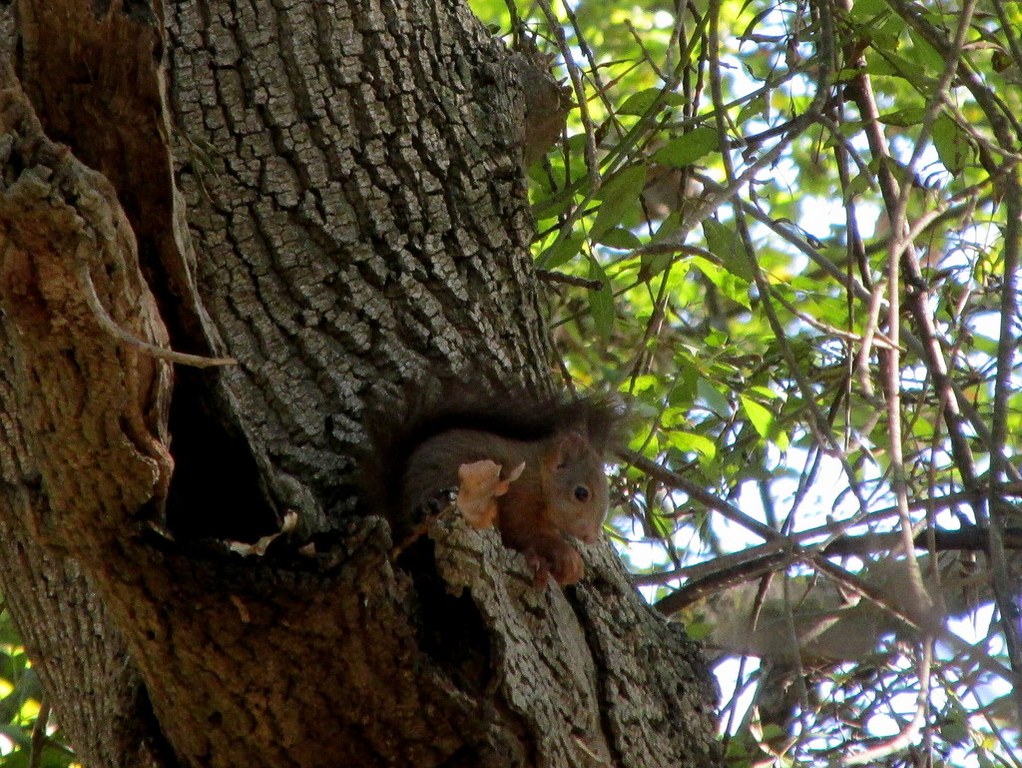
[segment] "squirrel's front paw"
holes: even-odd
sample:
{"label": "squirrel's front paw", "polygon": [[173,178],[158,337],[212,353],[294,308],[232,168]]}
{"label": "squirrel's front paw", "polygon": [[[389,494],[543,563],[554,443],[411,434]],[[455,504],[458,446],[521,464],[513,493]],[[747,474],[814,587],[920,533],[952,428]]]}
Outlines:
{"label": "squirrel's front paw", "polygon": [[561,541],[555,546],[545,547],[543,553],[534,548],[525,551],[526,560],[529,566],[534,572],[534,586],[539,587],[545,586],[550,575],[561,585],[569,585],[579,582],[584,574],[584,566],[581,556],[567,542]]}
{"label": "squirrel's front paw", "polygon": [[584,575],[584,563],[578,552],[566,543],[555,555],[550,572],[560,585],[567,585],[577,583]]}
{"label": "squirrel's front paw", "polygon": [[524,553],[527,565],[533,572],[533,587],[540,588],[545,587],[550,575],[550,564],[544,557],[534,550],[530,550]]}

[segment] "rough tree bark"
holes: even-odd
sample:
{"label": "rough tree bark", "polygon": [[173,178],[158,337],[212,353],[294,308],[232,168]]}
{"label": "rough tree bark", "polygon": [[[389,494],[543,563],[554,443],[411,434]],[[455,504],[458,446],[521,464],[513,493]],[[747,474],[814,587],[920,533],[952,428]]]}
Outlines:
{"label": "rough tree bark", "polygon": [[[150,3],[139,0],[17,0],[3,22],[0,116],[0,586],[19,624],[66,733],[89,766],[449,766],[712,765],[712,685],[697,648],[640,602],[608,544],[586,548],[587,578],[575,588],[532,589],[522,557],[453,518],[432,531],[432,555],[400,569],[391,562],[389,528],[378,515],[355,515],[353,475],[367,407],[407,382],[443,372],[546,388],[550,350],[528,249],[531,225],[519,162],[525,109],[516,60],[480,26],[460,0],[324,0]],[[230,554],[221,542],[273,534],[293,511],[298,529],[260,557]],[[171,364],[155,347],[232,357],[237,363],[208,369]]]}

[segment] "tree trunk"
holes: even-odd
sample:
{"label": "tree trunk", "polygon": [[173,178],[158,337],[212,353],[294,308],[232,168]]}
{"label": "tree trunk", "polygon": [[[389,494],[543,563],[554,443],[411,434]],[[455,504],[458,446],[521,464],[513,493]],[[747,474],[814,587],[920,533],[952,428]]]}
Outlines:
{"label": "tree trunk", "polygon": [[[0,582],[68,737],[89,766],[430,766],[702,766],[715,762],[710,678],[695,645],[641,603],[607,542],[585,549],[587,578],[577,587],[534,589],[522,556],[455,518],[433,526],[430,553],[398,568],[391,560],[389,526],[380,516],[356,514],[354,474],[366,409],[410,382],[447,374],[547,389],[550,350],[528,248],[532,227],[520,164],[524,106],[517,59],[490,37],[459,0],[378,2],[374,0],[148,4],[142,0],[20,0],[0,27],[13,63],[0,71]],[[246,558],[224,545],[276,533],[295,513],[297,529]],[[209,368],[170,363],[166,349],[237,361]]]}

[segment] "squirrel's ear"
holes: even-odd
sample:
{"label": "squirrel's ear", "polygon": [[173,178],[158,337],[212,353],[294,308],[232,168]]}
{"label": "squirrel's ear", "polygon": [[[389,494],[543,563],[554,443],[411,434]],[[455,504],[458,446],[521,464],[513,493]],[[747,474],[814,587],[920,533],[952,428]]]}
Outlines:
{"label": "squirrel's ear", "polygon": [[579,432],[571,431],[559,441],[553,459],[554,468],[562,468],[567,465],[581,460],[590,453],[590,447],[588,442]]}

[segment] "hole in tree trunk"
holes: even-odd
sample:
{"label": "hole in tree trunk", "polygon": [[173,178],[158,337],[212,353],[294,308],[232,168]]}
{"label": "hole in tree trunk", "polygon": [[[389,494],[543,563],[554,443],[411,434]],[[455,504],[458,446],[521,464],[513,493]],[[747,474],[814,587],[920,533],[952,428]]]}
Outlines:
{"label": "hole in tree trunk", "polygon": [[258,468],[239,429],[226,421],[222,409],[216,407],[214,392],[216,371],[183,368],[178,366],[170,414],[171,450],[175,464],[167,505],[167,526],[179,541],[212,538],[251,542],[278,530],[276,515],[263,493]]}

